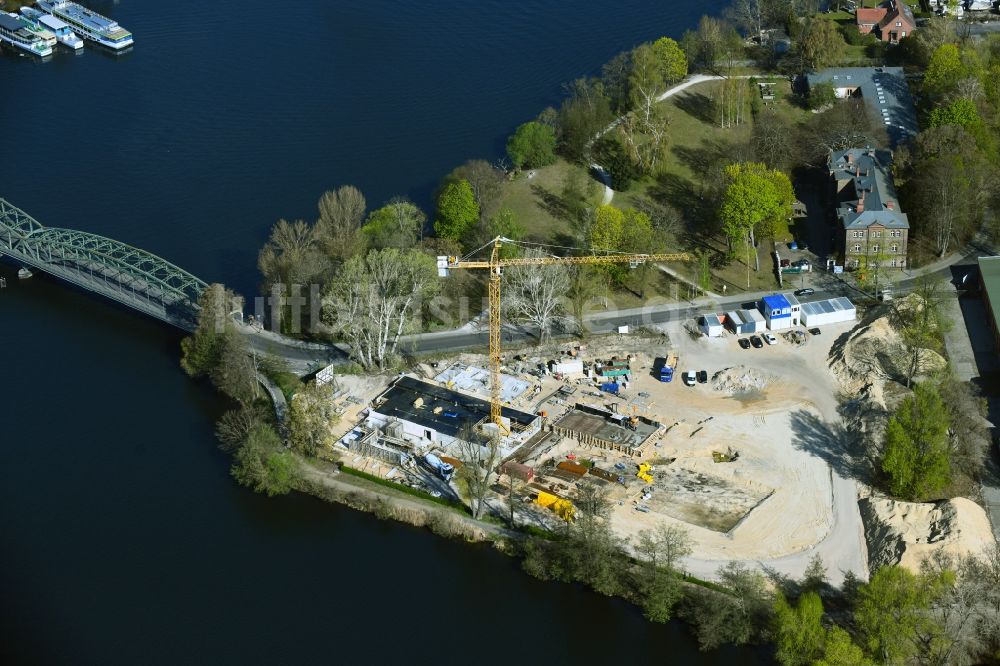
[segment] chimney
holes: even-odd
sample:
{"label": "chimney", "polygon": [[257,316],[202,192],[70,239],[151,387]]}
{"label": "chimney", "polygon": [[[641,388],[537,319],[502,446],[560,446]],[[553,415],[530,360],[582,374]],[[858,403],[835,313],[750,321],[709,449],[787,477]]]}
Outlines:
{"label": "chimney", "polygon": [[853,162],[853,154],[849,152],[848,152],[846,156],[848,164],[852,164]]}
{"label": "chimney", "polygon": [[862,189],[861,195],[857,203],[856,208],[856,212],[860,213],[864,211],[864,197],[865,193]]}
{"label": "chimney", "polygon": [[886,208],[889,210],[894,210],[894,202],[892,201],[887,201],[886,204]]}
{"label": "chimney", "polygon": [[857,166],[856,169],[856,177],[860,177],[860,166]]}

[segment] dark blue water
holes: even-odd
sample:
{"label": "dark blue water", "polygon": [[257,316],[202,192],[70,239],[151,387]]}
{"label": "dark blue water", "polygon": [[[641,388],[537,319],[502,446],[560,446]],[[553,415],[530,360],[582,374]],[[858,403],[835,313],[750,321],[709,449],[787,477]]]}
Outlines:
{"label": "dark blue water", "polygon": [[[42,278],[19,283],[9,267],[0,267],[10,286],[0,292],[0,657],[4,663],[137,664],[434,661],[504,663],[519,655],[543,663],[668,660],[675,663],[746,663],[759,657],[742,651],[701,656],[681,625],[648,625],[634,608],[575,587],[535,582],[504,557],[303,497],[261,498],[233,484],[212,436],[213,421],[225,406],[209,388],[188,380],[178,368],[178,333]],[[360,2],[92,2],[136,34],[136,48],[125,56],[60,52],[48,63],[5,54],[0,60],[0,194],[47,224],[89,230],[144,247],[211,281],[223,281],[250,293],[256,284],[256,250],[279,217],[312,219],[321,191],[349,182],[361,188],[374,206],[399,193],[427,205],[433,187],[451,168],[470,158],[496,159],[511,128],[559,100],[561,83],[596,70],[617,51],[663,34],[676,36],[722,3],[639,0],[555,2]]]}

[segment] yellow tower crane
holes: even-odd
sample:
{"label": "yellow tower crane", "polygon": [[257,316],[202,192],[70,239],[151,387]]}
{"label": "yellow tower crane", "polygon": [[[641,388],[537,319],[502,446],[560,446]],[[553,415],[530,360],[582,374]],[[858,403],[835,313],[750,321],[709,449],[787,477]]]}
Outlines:
{"label": "yellow tower crane", "polygon": [[634,267],[648,261],[685,261],[691,258],[687,253],[653,254],[614,254],[560,257],[552,256],[501,259],[500,252],[503,243],[517,243],[502,237],[497,237],[488,244],[492,246],[490,260],[467,260],[452,256],[437,258],[440,275],[447,275],[447,269],[489,269],[489,359],[491,402],[490,421],[495,424],[502,435],[509,435],[509,430],[502,420],[501,415],[502,406],[500,369],[502,353],[501,338],[501,280],[503,269],[512,266],[543,265],[563,264],[568,265],[628,263]]}

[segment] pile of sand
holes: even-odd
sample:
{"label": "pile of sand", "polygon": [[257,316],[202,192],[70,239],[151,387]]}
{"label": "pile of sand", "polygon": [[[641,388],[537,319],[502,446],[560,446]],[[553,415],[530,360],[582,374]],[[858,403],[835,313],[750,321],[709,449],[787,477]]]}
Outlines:
{"label": "pile of sand", "polygon": [[764,373],[760,370],[741,365],[723,369],[715,373],[712,378],[712,386],[715,390],[735,395],[760,391],[766,388],[773,379],[771,375]]}
{"label": "pile of sand", "polygon": [[873,572],[883,566],[899,564],[917,572],[921,562],[925,557],[942,550],[955,557],[981,554],[985,548],[992,546],[994,539],[989,520],[983,508],[968,499],[958,498],[931,503],[912,503],[872,497],[861,500],[859,506],[869,550],[869,569]]}
{"label": "pile of sand", "polygon": [[[829,361],[830,370],[847,395],[866,398],[885,408],[885,385],[887,381],[903,381],[910,359],[899,332],[892,323],[892,311],[890,307],[883,306],[834,343],[831,349]],[[928,373],[944,368],[947,361],[933,350],[925,349],[920,351],[921,357],[920,366]],[[912,294],[896,306],[902,310],[913,306],[907,302],[914,299]]]}

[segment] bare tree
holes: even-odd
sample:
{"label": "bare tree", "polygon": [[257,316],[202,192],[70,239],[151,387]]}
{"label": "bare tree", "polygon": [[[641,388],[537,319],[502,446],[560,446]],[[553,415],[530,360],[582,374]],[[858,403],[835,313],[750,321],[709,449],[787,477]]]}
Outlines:
{"label": "bare tree", "polygon": [[365,196],[355,187],[347,185],[324,193],[320,199],[318,205],[320,215],[316,225],[316,231],[328,255],[336,261],[345,261],[363,249],[364,243],[360,231],[365,214],[366,206]]}
{"label": "bare tree", "polygon": [[220,444],[220,449],[227,452],[232,452],[242,446],[252,432],[262,425],[268,423],[266,410],[259,404],[244,405],[224,413],[216,424],[215,432]]}
{"label": "bare tree", "polygon": [[395,357],[400,337],[417,326],[415,315],[423,301],[432,297],[438,289],[436,269],[432,258],[417,251],[390,248],[371,252],[364,257],[357,256],[350,258],[325,290],[323,318],[333,333],[339,334],[350,343],[353,357],[366,368],[384,368],[389,361]]}
{"label": "bare tree", "polygon": [[490,484],[495,475],[495,469],[500,460],[500,439],[498,435],[477,432],[471,423],[466,423],[460,431],[457,441],[463,465],[458,469],[459,478],[465,481],[469,491],[471,510],[474,518],[478,519],[482,514],[490,488]]}
{"label": "bare tree", "polygon": [[[503,308],[516,320],[538,328],[540,341],[544,342],[549,337],[553,324],[561,318],[563,299],[569,290],[571,281],[567,265],[536,265],[514,266],[507,268],[504,274]],[[530,250],[525,253],[526,258],[540,258],[543,254],[536,250]]]}
{"label": "bare tree", "polygon": [[500,195],[505,177],[504,172],[485,160],[470,160],[453,171],[449,177],[456,179],[465,179],[469,184],[480,207],[480,214],[482,221],[489,218]]}

